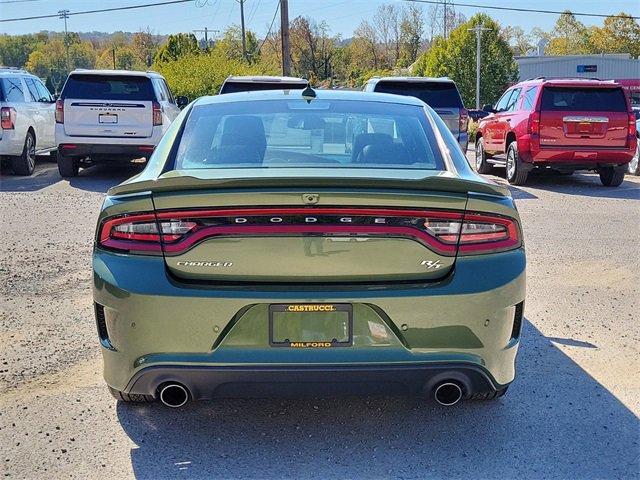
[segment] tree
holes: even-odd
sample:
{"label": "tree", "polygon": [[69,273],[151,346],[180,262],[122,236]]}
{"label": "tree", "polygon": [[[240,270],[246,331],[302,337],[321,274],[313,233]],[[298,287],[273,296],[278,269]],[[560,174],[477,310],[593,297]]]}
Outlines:
{"label": "tree", "polygon": [[48,35],[43,32],[36,34],[22,35],[12,36],[5,34],[0,35],[0,65],[20,68],[26,65],[29,55],[37,48],[48,40]]}
{"label": "tree", "polygon": [[390,68],[394,68],[399,58],[400,38],[400,14],[398,9],[395,4],[384,4],[379,6],[377,11],[373,18],[373,25],[376,30],[379,39],[381,52],[381,63],[383,67]]}
{"label": "tree", "polygon": [[179,34],[170,35],[165,43],[157,51],[154,61],[157,63],[175,60],[183,56],[190,54],[196,54],[200,51],[196,37],[192,34],[177,33]]}
{"label": "tree", "polygon": [[589,38],[591,44],[591,48],[594,53],[628,53],[637,58],[640,56],[640,24],[628,14],[621,12],[616,16],[612,16],[605,18],[602,28],[595,27],[590,31]]}
{"label": "tree", "polygon": [[326,22],[318,23],[307,17],[299,16],[290,23],[291,52],[293,63],[293,70],[299,75],[307,77],[313,83],[322,80],[331,78],[332,74],[331,62],[337,39],[329,36]]}
{"label": "tree", "polygon": [[407,67],[416,61],[423,39],[425,22],[423,11],[419,5],[409,4],[403,9],[400,27],[400,49],[398,62],[398,66],[403,67]]}
{"label": "tree", "polygon": [[379,39],[377,31],[368,21],[363,20],[359,25],[354,32],[354,37],[352,41],[352,45],[354,50],[353,60],[356,67],[368,67],[372,66],[377,69],[379,66]]}
{"label": "tree", "polygon": [[[219,51],[224,52],[228,59],[244,60],[243,56],[242,41],[242,34],[241,27],[237,25],[230,25],[225,31],[221,40],[217,44]],[[250,30],[246,30],[245,34],[247,58],[250,64],[258,61],[260,43],[255,33]]]}
{"label": "tree", "polygon": [[546,53],[550,55],[578,55],[591,53],[588,30],[585,25],[578,21],[571,11],[567,10],[559,16],[551,33]]}
{"label": "tree", "polygon": [[531,36],[526,34],[522,28],[517,26],[515,27],[507,26],[502,28],[500,33],[503,38],[509,43],[512,48],[514,55],[519,56],[525,55],[530,51],[534,49],[531,39]]}
{"label": "tree", "polygon": [[476,40],[475,33],[468,30],[479,24],[489,29],[482,34],[481,63],[481,79],[480,98],[482,103],[490,103],[496,100],[505,88],[517,80],[518,69],[513,57],[513,53],[509,45],[500,34],[500,28],[497,22],[487,15],[482,13],[475,15],[467,22],[452,31],[447,41],[439,36],[429,51],[422,55],[414,66],[414,73],[423,76],[448,76],[456,82],[465,104],[470,105],[474,103],[476,78]]}
{"label": "tree", "polygon": [[131,47],[139,63],[143,64],[149,67],[152,65],[153,59],[159,47],[160,43],[159,39],[155,34],[154,36],[148,28],[146,31],[140,31],[134,34],[131,43]]}

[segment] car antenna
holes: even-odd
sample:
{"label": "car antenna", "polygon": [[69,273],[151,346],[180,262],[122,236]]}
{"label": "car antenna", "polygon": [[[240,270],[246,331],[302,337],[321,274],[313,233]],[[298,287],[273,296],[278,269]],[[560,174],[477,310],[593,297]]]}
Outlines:
{"label": "car antenna", "polygon": [[308,82],[306,87],[302,92],[302,98],[308,102],[306,103],[310,103],[313,99],[315,99],[317,95],[315,91]]}

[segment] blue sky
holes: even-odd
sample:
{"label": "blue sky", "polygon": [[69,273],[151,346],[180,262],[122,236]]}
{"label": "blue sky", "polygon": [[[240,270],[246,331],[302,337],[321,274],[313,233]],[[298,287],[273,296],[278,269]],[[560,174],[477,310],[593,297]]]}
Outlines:
{"label": "blue sky", "polygon": [[[239,23],[239,3],[235,0],[199,0],[204,6],[199,8],[195,4],[181,4],[134,10],[69,17],[69,31],[137,31],[148,27],[155,33],[165,33],[187,32],[206,27],[216,30],[223,30],[232,23]],[[333,34],[349,37],[361,20],[370,18],[378,5],[392,2],[402,4],[402,0],[289,0],[291,20],[298,15],[307,15],[318,21],[327,20]],[[606,14],[617,13],[622,10],[640,16],[640,0],[536,0],[463,0],[467,3],[557,10],[572,9],[585,12]],[[151,3],[151,0],[36,0],[24,1],[0,0],[0,18],[10,18],[36,15],[53,14],[63,8],[75,11],[123,6],[142,3]],[[245,0],[245,16],[248,27],[262,35],[266,32],[273,16],[278,0]],[[556,15],[504,12],[486,10],[490,15],[504,25],[520,26],[528,31],[535,26],[548,30],[552,27],[556,19]],[[63,30],[62,20],[52,18],[19,22],[0,23],[0,33],[17,34],[35,32],[42,30]],[[480,9],[470,7],[456,7],[458,11],[469,17]],[[585,24],[600,24],[603,19],[591,17],[580,17]]]}

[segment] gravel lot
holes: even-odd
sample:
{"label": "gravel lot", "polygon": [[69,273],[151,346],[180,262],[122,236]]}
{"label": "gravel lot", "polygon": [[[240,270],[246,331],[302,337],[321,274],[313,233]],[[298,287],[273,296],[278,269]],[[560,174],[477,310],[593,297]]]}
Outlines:
{"label": "gravel lot", "polygon": [[619,189],[604,189],[595,175],[531,177],[531,186],[512,189],[522,216],[528,251],[528,291],[525,328],[519,361],[519,377],[505,398],[493,403],[467,403],[449,410],[415,398],[368,398],[203,402],[175,411],[158,405],[130,406],[114,402],[101,380],[101,363],[91,306],[90,253],[95,221],[106,189],[138,171],[134,168],[107,169],[94,166],[70,182],[59,178],[55,164],[40,161],[35,176],[28,178],[0,175],[0,474],[12,478],[272,478],[582,478],[637,478],[640,474],[640,331],[640,179],[628,177]]}

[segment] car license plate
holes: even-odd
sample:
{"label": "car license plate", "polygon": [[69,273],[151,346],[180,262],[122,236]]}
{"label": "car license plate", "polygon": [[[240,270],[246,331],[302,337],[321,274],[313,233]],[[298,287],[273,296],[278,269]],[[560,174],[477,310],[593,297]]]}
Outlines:
{"label": "car license plate", "polygon": [[118,122],[118,115],[112,114],[99,114],[98,119],[99,119],[99,123],[104,124],[117,124]]}
{"label": "car license plate", "polygon": [[323,304],[274,304],[269,306],[269,336],[271,346],[276,347],[303,348],[326,348],[351,346],[353,338],[353,308],[351,304]]}

